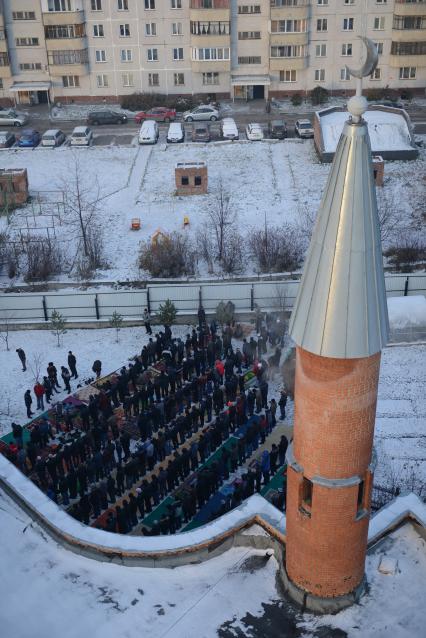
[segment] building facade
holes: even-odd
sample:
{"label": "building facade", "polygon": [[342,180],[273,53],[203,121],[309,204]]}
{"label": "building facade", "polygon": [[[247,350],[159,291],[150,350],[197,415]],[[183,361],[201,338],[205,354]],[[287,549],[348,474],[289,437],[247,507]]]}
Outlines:
{"label": "building facade", "polygon": [[118,97],[135,92],[155,92],[187,95],[201,93],[225,97],[252,99],[306,92],[319,85],[334,93],[353,93],[356,84],[346,71],[345,65],[357,67],[363,53],[359,35],[368,36],[379,45],[379,64],[372,77],[365,82],[365,89],[383,88],[408,89],[415,93],[424,93],[426,82],[426,0],[0,0],[0,99],[4,102],[12,98],[19,103],[83,100],[90,101],[118,101]]}

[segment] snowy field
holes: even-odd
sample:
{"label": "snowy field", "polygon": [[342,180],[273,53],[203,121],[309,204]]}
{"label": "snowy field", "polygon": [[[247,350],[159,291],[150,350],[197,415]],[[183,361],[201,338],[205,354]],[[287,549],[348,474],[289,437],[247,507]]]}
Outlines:
{"label": "snowy field", "polygon": [[[206,227],[206,209],[214,199],[220,180],[231,195],[231,206],[238,216],[238,225],[243,236],[251,228],[263,228],[266,219],[270,225],[288,223],[306,231],[316,214],[330,167],[319,163],[311,141],[286,140],[278,143],[252,143],[186,144],[166,147],[160,143],[153,147],[95,147],[88,149],[39,149],[0,153],[0,168],[27,168],[31,193],[69,189],[74,160],[77,156],[85,186],[100,189],[99,216],[109,268],[97,274],[104,280],[113,281],[140,278],[137,261],[140,240],[151,238],[157,227],[166,231],[183,230],[183,216],[189,216],[190,226],[185,230],[193,239],[198,228]],[[422,158],[412,162],[387,162],[385,169],[385,188],[378,191],[379,206],[395,209],[398,213],[399,224],[409,225],[414,210],[421,210],[424,196],[422,181],[412,177],[424,173],[424,152]],[[181,197],[175,196],[174,169],[177,161],[206,161],[208,166],[209,191],[207,195]],[[36,207],[29,205],[11,214],[9,227],[5,216],[0,219],[0,232],[6,230],[15,238],[27,233],[41,235],[52,234],[51,204],[42,209],[50,214],[39,215]],[[55,235],[67,253],[69,263],[73,262],[77,249],[77,238],[70,232],[69,217],[62,214],[55,221]],[[137,232],[129,230],[133,217],[141,217],[141,230]],[[206,275],[206,266],[199,262],[198,274]],[[247,259],[247,274],[254,274],[251,260]],[[11,284],[4,274],[0,279],[1,286]],[[61,192],[48,195],[50,201],[60,197]],[[69,278],[75,281],[75,273],[70,271]],[[57,278],[66,281],[65,274]]]}

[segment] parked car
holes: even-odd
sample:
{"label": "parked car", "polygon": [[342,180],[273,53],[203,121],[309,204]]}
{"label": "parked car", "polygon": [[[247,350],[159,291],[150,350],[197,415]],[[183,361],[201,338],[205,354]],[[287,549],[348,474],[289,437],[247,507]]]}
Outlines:
{"label": "parked car", "polygon": [[16,141],[16,137],[15,137],[14,133],[7,131],[3,132],[0,132],[0,148],[8,148],[12,146]]}
{"label": "parked car", "polygon": [[394,102],[390,100],[383,100],[376,102],[373,104],[370,105],[372,106],[378,106],[376,105],[402,109],[404,109],[404,105],[401,102],[397,101]]}
{"label": "parked car", "polygon": [[239,135],[237,126],[233,118],[224,118],[221,122],[220,129],[221,127],[221,134],[224,139],[237,140],[239,139]]}
{"label": "parked car", "polygon": [[179,143],[184,141],[185,137],[185,128],[181,122],[174,122],[169,125],[168,133],[166,138],[168,143]]}
{"label": "parked car", "polygon": [[126,114],[111,110],[96,110],[89,113],[87,117],[87,124],[91,125],[114,124],[122,124],[126,123],[128,119]]}
{"label": "parked car", "polygon": [[215,108],[211,106],[207,105],[202,105],[190,111],[184,112],[183,117],[184,121],[188,122],[197,121],[215,121],[219,119],[220,115],[219,111]]}
{"label": "parked car", "polygon": [[281,119],[277,119],[269,122],[268,127],[268,133],[270,138],[277,139],[284,139],[287,135],[287,127],[285,121]]}
{"label": "parked car", "polygon": [[12,125],[18,127],[25,125],[28,120],[27,116],[21,113],[16,112],[12,109],[8,109],[0,112],[0,125]]}
{"label": "parked car", "polygon": [[41,145],[47,147],[53,147],[60,146],[65,141],[66,137],[62,131],[58,129],[48,129],[43,135],[41,141]]}
{"label": "parked car", "polygon": [[93,133],[88,126],[79,126],[75,127],[70,137],[70,146],[89,146],[93,139]]}
{"label": "parked car", "polygon": [[139,134],[138,140],[140,144],[156,144],[158,140],[159,136],[159,127],[157,121],[145,121],[142,125]]}
{"label": "parked car", "polygon": [[295,127],[295,132],[298,137],[303,138],[309,138],[313,137],[314,133],[312,123],[307,119],[296,120]]}
{"label": "parked car", "polygon": [[34,129],[24,129],[20,135],[18,141],[18,146],[21,147],[34,148],[40,143],[41,137],[40,133]]}
{"label": "parked car", "polygon": [[193,125],[192,130],[192,142],[209,142],[211,138],[210,133],[209,125],[206,123],[200,122]]}
{"label": "parked car", "polygon": [[145,120],[152,120],[162,122],[168,122],[176,120],[176,110],[163,107],[156,107],[146,111],[142,111],[138,113],[135,117],[135,122],[139,124],[140,123]]}
{"label": "parked car", "polygon": [[261,125],[257,123],[249,123],[246,127],[246,133],[247,139],[251,141],[255,141],[262,140],[264,137],[263,130]]}

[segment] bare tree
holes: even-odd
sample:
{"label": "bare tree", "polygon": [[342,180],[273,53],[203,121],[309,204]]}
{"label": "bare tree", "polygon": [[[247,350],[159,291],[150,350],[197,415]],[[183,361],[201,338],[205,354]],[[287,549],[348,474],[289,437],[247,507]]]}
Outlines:
{"label": "bare tree", "polygon": [[7,351],[11,350],[10,349],[9,347],[10,325],[10,318],[9,316],[5,316],[2,320],[3,324],[0,328],[0,340],[4,342]]}
{"label": "bare tree", "polygon": [[222,262],[226,248],[226,244],[230,235],[235,231],[237,217],[231,205],[231,194],[224,186],[222,180],[220,180],[211,203],[207,211],[208,225],[213,237],[215,253],[218,260]]}
{"label": "bare tree", "polygon": [[248,243],[251,254],[257,265],[260,272],[279,272],[292,271],[298,269],[302,262],[304,254],[304,242],[299,228],[295,226],[288,224],[279,227],[269,226],[265,221],[265,225],[263,229],[253,229],[249,232],[248,239]]}
{"label": "bare tree", "polygon": [[194,273],[195,254],[192,244],[188,236],[182,233],[175,232],[169,235],[160,241],[153,243],[149,240],[143,241],[140,245],[139,264],[140,268],[149,272],[154,277],[160,277],[164,278],[173,277],[188,276]]}
{"label": "bare tree", "polygon": [[196,240],[197,251],[200,256],[204,259],[207,264],[208,268],[208,272],[211,274],[214,270],[213,265],[213,254],[214,250],[213,245],[211,234],[208,229],[202,228],[197,231]]}
{"label": "bare tree", "polygon": [[29,363],[29,368],[34,378],[34,381],[37,382],[39,381],[41,373],[42,361],[42,355],[38,353],[33,353],[31,359]]}

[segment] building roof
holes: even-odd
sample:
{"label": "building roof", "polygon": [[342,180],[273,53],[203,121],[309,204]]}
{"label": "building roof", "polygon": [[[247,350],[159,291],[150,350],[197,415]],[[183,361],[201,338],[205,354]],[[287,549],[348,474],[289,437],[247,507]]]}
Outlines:
{"label": "building roof", "polygon": [[380,351],[387,342],[389,329],[383,271],[380,231],[367,125],[363,119],[354,118],[345,123],[322,199],[290,324],[289,332],[297,345],[317,355],[336,358],[354,358],[370,356]]}

